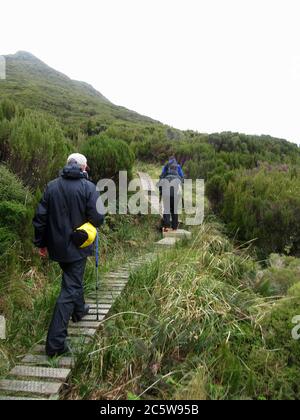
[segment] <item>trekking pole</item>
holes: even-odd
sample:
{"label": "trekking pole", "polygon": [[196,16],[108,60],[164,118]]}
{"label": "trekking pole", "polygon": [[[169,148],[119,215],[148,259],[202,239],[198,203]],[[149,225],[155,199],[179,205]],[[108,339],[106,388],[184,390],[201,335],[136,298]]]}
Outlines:
{"label": "trekking pole", "polygon": [[99,233],[97,228],[96,243],[95,255],[96,273],[96,303],[97,311],[96,309],[97,315],[97,321],[99,321],[99,298],[98,294],[99,288]]}

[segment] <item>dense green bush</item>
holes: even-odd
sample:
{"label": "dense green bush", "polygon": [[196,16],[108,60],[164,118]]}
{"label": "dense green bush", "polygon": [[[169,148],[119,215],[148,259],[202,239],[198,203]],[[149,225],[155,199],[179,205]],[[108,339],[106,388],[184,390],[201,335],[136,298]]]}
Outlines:
{"label": "dense green bush", "polygon": [[132,176],[132,169],[134,161],[134,155],[127,143],[121,140],[111,138],[104,134],[99,136],[93,137],[86,141],[81,148],[81,152],[87,157],[89,166],[91,167],[91,176],[95,183],[101,179],[110,178],[117,180],[118,178],[119,171],[127,171],[130,179]]}
{"label": "dense green bush", "polygon": [[230,181],[224,193],[224,200],[221,213],[230,230],[238,234],[239,239],[248,241],[257,238],[256,244],[266,255],[273,252],[280,253],[288,252],[297,253],[300,249],[300,181],[298,177],[294,177],[291,172],[286,172],[278,170],[278,168],[269,169],[263,168],[264,169],[247,172],[239,173]]}
{"label": "dense green bush", "polygon": [[0,187],[0,230],[1,228],[0,240],[2,243],[1,250],[7,249],[7,244],[12,244],[18,239],[24,243],[28,244],[31,236],[30,234],[33,198],[30,192],[15,175],[10,172],[4,165],[0,165],[0,176],[1,180]]}
{"label": "dense green bush", "polygon": [[55,120],[43,114],[16,108],[12,103],[3,102],[0,107],[0,160],[5,162],[10,169],[23,180],[25,184],[34,188],[38,187],[42,187],[53,177],[57,175],[59,169],[63,164],[71,147],[64,136],[61,128]]}

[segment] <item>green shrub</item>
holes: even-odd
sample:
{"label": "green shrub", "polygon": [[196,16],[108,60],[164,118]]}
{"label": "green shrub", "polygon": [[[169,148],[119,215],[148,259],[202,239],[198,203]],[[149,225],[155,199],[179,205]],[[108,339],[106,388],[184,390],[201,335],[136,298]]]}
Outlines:
{"label": "green shrub", "polygon": [[22,204],[12,201],[2,201],[0,204],[0,226],[3,225],[11,228],[12,231],[16,231],[21,235],[22,230],[26,227],[27,220],[28,216],[28,209]]}
{"label": "green shrub", "polygon": [[0,165],[0,180],[1,178],[0,187],[0,198],[1,202],[4,201],[14,201],[25,204],[29,200],[31,196],[30,192],[14,174],[4,165]]}
{"label": "green shrub", "polygon": [[31,222],[33,198],[30,192],[15,175],[8,170],[4,165],[0,165],[0,175],[1,179],[0,188],[0,223],[1,233],[4,245],[1,247],[2,251],[7,248],[7,243],[12,244],[17,239],[21,240],[26,247],[31,240]]}
{"label": "green shrub", "polygon": [[33,188],[42,187],[53,177],[57,176],[58,171],[65,161],[70,148],[68,141],[64,137],[62,129],[54,119],[44,114],[33,111],[18,109],[13,112],[13,103],[10,105],[1,103],[0,109],[5,109],[0,112],[0,160],[5,162],[8,167],[12,171],[23,180],[25,184]]}
{"label": "green shrub", "polygon": [[0,227],[0,260],[1,262],[1,257],[11,248],[14,243],[18,241],[18,236],[13,232],[9,229],[4,227]]}
{"label": "green shrub", "polygon": [[127,171],[129,179],[132,177],[132,169],[134,162],[134,155],[129,146],[124,141],[110,138],[104,134],[102,135],[91,138],[84,143],[80,151],[87,157],[89,166],[91,167],[91,176],[94,181],[97,182],[101,179],[107,178],[118,179],[119,171]]}
{"label": "green shrub", "polygon": [[237,235],[240,240],[245,241],[256,239],[256,245],[262,252],[263,257],[273,252],[278,253],[297,253],[300,248],[300,179],[292,176],[290,172],[281,171],[275,168],[239,173],[230,181],[224,195],[224,200],[221,213],[230,230]]}

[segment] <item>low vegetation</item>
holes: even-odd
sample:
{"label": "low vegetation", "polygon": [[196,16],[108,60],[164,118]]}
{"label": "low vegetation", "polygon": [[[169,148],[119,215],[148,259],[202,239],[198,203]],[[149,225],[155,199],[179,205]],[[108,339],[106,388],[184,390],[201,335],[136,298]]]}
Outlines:
{"label": "low vegetation", "polygon": [[259,265],[248,256],[247,252],[234,248],[215,223],[208,222],[195,232],[192,246],[186,243],[158,257],[157,261],[133,276],[126,291],[116,304],[110,318],[104,322],[103,329],[93,347],[85,354],[73,380],[73,386],[66,398],[119,399],[296,399],[300,397],[299,345],[291,336],[293,316],[299,312],[299,293],[300,279],[292,286],[287,288],[286,296],[271,299],[263,296],[256,288]]}

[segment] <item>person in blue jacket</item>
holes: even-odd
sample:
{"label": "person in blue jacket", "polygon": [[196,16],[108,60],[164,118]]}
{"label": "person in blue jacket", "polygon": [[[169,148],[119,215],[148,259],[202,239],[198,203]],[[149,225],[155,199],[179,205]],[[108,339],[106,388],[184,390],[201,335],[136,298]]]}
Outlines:
{"label": "person in blue jacket", "polygon": [[76,153],[69,156],[67,164],[61,172],[60,177],[50,182],[47,186],[42,199],[37,209],[33,222],[35,233],[34,243],[42,257],[49,256],[52,260],[58,262],[63,272],[61,293],[57,301],[48,334],[46,345],[46,354],[51,357],[63,354],[70,350],[66,341],[68,324],[71,317],[75,323],[79,321],[89,312],[89,306],[84,304],[83,279],[88,255],[93,255],[93,245],[82,249],[71,239],[75,229],[89,222],[95,227],[99,227],[104,221],[104,216],[97,209],[102,209],[100,196],[94,184],[88,180],[87,171],[87,159],[83,155]]}
{"label": "person in blue jacket", "polygon": [[160,190],[164,206],[163,225],[163,230],[168,231],[171,227],[175,232],[178,228],[179,222],[178,214],[179,192],[179,186],[183,183],[184,179],[184,174],[181,165],[177,161],[175,157],[171,157],[168,162],[163,168],[161,173],[160,180],[167,180],[175,185],[168,189],[168,191],[160,186]]}

